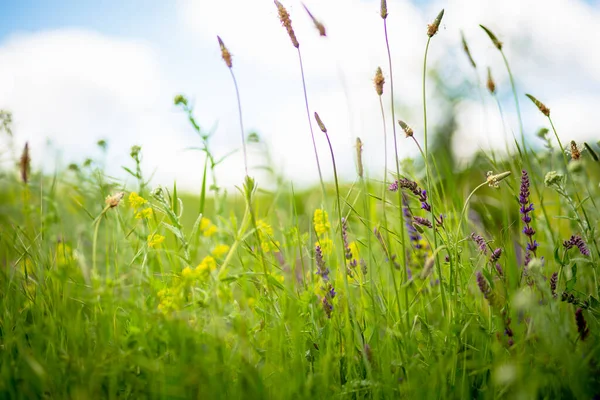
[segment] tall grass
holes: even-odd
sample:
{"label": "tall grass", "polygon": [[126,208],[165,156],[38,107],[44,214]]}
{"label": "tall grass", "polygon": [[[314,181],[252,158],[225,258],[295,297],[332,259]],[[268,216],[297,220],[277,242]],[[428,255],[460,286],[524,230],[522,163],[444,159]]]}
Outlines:
{"label": "tall grass", "polygon": [[[199,196],[183,194],[176,186],[150,189],[140,164],[143,149],[135,145],[125,170],[136,179],[134,188],[106,175],[101,164],[92,158],[49,176],[29,168],[32,155],[26,147],[16,168],[1,170],[0,209],[0,398],[592,398],[600,395],[598,249],[596,240],[600,215],[596,202],[600,172],[595,145],[586,144],[587,152],[572,144],[570,154],[561,147],[565,140],[548,120],[560,149],[544,134],[546,149],[524,146],[527,127],[522,127],[523,148],[501,160],[490,154],[477,158],[468,170],[440,168],[430,150],[432,138],[426,115],[426,49],[423,74],[423,85],[424,149],[407,123],[398,121],[403,132],[415,142],[415,154],[423,159],[425,171],[416,171],[397,157],[391,170],[371,172],[363,168],[359,152],[373,143],[357,141],[358,184],[338,180],[334,149],[322,120],[313,113],[329,147],[315,150],[330,152],[335,178],[333,183],[301,192],[280,182],[275,192],[261,191],[245,158],[245,178],[238,195],[227,195],[218,188],[215,167],[223,160],[211,152],[209,138],[193,117],[193,109],[182,95],[175,99],[199,136],[205,160]],[[387,36],[387,2],[380,5],[388,54],[392,123],[397,148],[390,46]],[[242,107],[229,52],[219,37],[223,58],[234,79],[244,154],[248,136],[243,128]],[[383,71],[378,70],[375,81],[387,146],[386,114],[383,101]],[[276,2],[283,24],[300,54],[287,12]],[[441,22],[442,12],[428,28],[427,49]],[[326,28],[309,13],[320,33]],[[312,135],[308,94],[305,103]],[[535,105],[547,116],[537,99],[530,96]],[[2,132],[12,132],[10,120]]]}

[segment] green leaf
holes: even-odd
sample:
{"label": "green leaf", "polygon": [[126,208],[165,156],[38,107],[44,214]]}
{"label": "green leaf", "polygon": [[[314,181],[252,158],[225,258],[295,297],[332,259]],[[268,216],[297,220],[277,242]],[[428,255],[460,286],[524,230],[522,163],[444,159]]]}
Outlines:
{"label": "green leaf", "polygon": [[270,284],[282,290],[284,289],[284,287],[276,278],[271,275],[267,275],[267,279]]}

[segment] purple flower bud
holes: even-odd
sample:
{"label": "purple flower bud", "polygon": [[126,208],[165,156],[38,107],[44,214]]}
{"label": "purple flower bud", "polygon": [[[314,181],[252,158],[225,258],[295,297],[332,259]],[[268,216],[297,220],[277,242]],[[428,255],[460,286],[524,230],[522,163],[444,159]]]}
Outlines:
{"label": "purple flower bud", "polygon": [[483,254],[487,254],[487,245],[483,237],[473,232],[470,236],[471,239],[478,245],[479,249]]}
{"label": "purple flower bud", "polygon": [[582,255],[586,256],[590,256],[590,252],[584,240],[578,235],[574,235],[568,240],[563,242],[564,247],[568,250],[572,248],[573,247],[577,247]]}
{"label": "purple flower bud", "polygon": [[556,291],[558,279],[558,273],[556,272],[554,272],[551,277],[550,280],[550,286],[552,295],[555,299],[557,296]]}
{"label": "purple flower bud", "polygon": [[491,256],[490,259],[490,263],[495,263],[500,257],[502,253],[502,249],[500,248],[498,248],[493,251]]}
{"label": "purple flower bud", "polygon": [[425,218],[417,216],[414,216],[413,218],[415,223],[419,225],[431,228],[433,227],[431,221]]}

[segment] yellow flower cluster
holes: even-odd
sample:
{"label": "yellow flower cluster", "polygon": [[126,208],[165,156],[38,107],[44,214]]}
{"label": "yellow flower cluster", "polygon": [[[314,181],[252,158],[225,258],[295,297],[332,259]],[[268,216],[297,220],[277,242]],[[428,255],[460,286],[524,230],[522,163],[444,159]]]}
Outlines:
{"label": "yellow flower cluster", "polygon": [[214,234],[218,232],[218,229],[216,225],[214,225],[210,219],[203,217],[200,223],[200,230],[203,234],[206,237],[210,237],[214,235]]}
{"label": "yellow flower cluster", "polygon": [[329,231],[331,227],[328,216],[328,214],[325,210],[321,209],[315,209],[313,216],[313,221],[314,229],[317,234],[317,245],[320,247],[323,254],[328,255],[333,251],[333,242],[328,236]]}
{"label": "yellow flower cluster", "polygon": [[135,192],[131,192],[128,198],[129,203],[132,208],[136,210],[135,219],[149,219],[153,216],[153,211],[151,207],[148,207],[138,211],[137,210],[146,204],[147,204],[147,200],[140,196]]}
{"label": "yellow flower cluster", "polygon": [[138,219],[149,219],[152,217],[153,213],[153,212],[152,208],[146,208],[136,213],[135,218]]}
{"label": "yellow flower cluster", "polygon": [[278,251],[280,246],[280,242],[273,240],[273,230],[271,226],[263,220],[259,220],[257,223],[257,229],[262,249],[265,253],[273,251]]}
{"label": "yellow flower cluster", "polygon": [[154,248],[160,245],[165,239],[165,237],[159,234],[150,234],[147,239],[147,243],[149,248]]}
{"label": "yellow flower cluster", "polygon": [[330,229],[330,225],[327,212],[321,209],[316,209],[313,216],[313,222],[315,230],[318,236],[322,235],[327,234]]}
{"label": "yellow flower cluster", "polygon": [[196,268],[186,267],[181,272],[180,279],[170,288],[161,289],[157,294],[159,301],[158,309],[165,313],[180,310],[191,300],[190,297],[192,294],[190,287],[196,284],[200,281],[206,281],[212,271],[216,270],[217,266],[216,260],[211,256],[206,256],[199,264]]}
{"label": "yellow flower cluster", "polygon": [[132,208],[137,209],[141,207],[148,202],[146,200],[140,196],[135,192],[131,192],[128,198],[129,203]]}
{"label": "yellow flower cluster", "polygon": [[212,251],[212,255],[217,258],[220,258],[227,254],[229,252],[230,248],[228,245],[224,244],[220,244],[216,246],[215,247]]}

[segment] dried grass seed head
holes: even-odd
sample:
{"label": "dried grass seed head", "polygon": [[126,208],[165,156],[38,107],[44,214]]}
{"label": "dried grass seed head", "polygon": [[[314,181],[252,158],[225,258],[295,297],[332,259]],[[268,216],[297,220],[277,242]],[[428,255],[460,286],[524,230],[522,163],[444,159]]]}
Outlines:
{"label": "dried grass seed head", "polygon": [[363,177],[364,170],[362,160],[362,150],[363,144],[360,138],[358,136],[356,139],[356,147],[357,163],[358,173],[359,177]]}
{"label": "dried grass seed head", "polygon": [[378,67],[376,71],[376,73],[374,79],[375,88],[378,95],[381,96],[383,93],[383,88],[385,81],[382,71],[380,67]]}
{"label": "dried grass seed head", "polygon": [[398,122],[402,130],[405,132],[406,138],[411,137],[415,134],[414,133],[411,127],[407,125],[404,121],[400,120],[398,120]]}
{"label": "dried grass seed head", "polygon": [[461,38],[463,49],[467,56],[472,66],[476,69],[476,64],[470,52],[470,50],[466,41],[466,39],[464,35],[464,33],[461,29]]}
{"label": "dried grass seed head", "polygon": [[427,31],[427,35],[431,38],[432,37],[438,32],[444,13],[444,9],[442,9],[435,19],[432,24],[428,25]]}
{"label": "dried grass seed head", "polygon": [[323,133],[327,133],[327,130],[325,126],[319,116],[317,112],[314,112],[314,116],[317,123],[319,127]]}
{"label": "dried grass seed head", "polygon": [[124,192],[118,192],[113,195],[108,195],[105,200],[106,205],[110,207],[111,208],[117,207],[124,196]]}
{"label": "dried grass seed head", "polygon": [[220,37],[218,35],[217,37],[218,41],[221,51],[221,53],[222,57],[228,68],[232,68],[232,58],[231,54]]}
{"label": "dried grass seed head", "polygon": [[487,81],[486,85],[488,89],[488,91],[492,94],[494,94],[496,90],[496,86],[491,73],[491,69],[489,66],[487,69],[488,74],[487,75]]}
{"label": "dried grass seed head", "polygon": [[19,166],[21,177],[23,183],[27,183],[29,178],[30,165],[31,159],[29,153],[29,149],[28,142],[26,142],[19,162]]}
{"label": "dried grass seed head", "polygon": [[288,12],[285,8],[278,0],[273,0],[278,10],[278,15],[281,23],[283,27],[285,27],[291,40],[294,47],[299,48],[299,43],[297,39],[294,31],[292,25],[290,16]]}
{"label": "dried grass seed head", "polygon": [[494,45],[498,50],[502,50],[503,44],[503,43],[498,40],[498,39],[489,29],[482,25],[479,26],[485,31],[492,41]]}
{"label": "dried grass seed head", "polygon": [[550,109],[536,98],[530,94],[526,94],[526,95],[536,106],[545,116],[549,117],[550,113]]}
{"label": "dried grass seed head", "polygon": [[326,30],[324,26],[320,21],[316,19],[303,2],[302,5],[308,14],[317,30],[319,31],[319,35],[324,37],[328,35],[326,35]]}
{"label": "dried grass seed head", "polygon": [[381,0],[380,13],[381,17],[385,20],[386,19],[388,15],[387,6],[387,1],[385,0]]}

